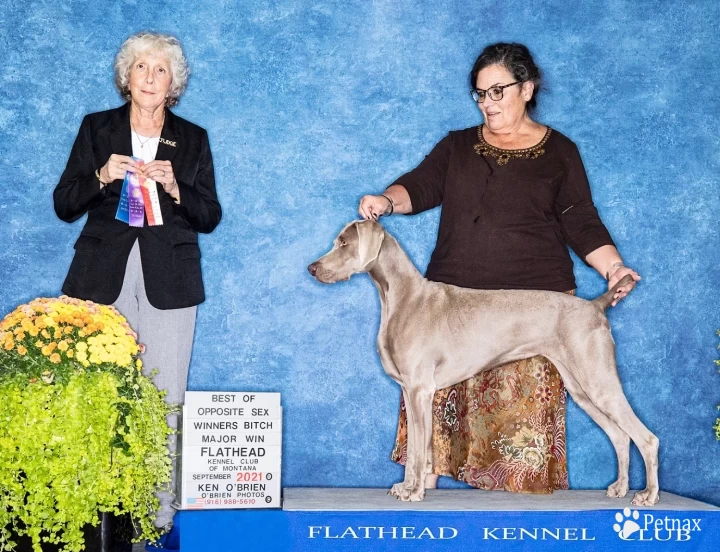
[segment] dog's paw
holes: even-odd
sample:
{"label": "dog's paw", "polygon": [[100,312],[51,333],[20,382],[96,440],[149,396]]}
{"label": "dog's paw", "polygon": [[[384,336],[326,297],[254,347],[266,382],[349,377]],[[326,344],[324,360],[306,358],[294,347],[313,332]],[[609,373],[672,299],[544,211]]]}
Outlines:
{"label": "dog's paw", "polygon": [[659,500],[659,495],[658,490],[651,490],[646,488],[645,490],[636,493],[631,503],[636,506],[654,506]]}
{"label": "dog's paw", "polygon": [[394,485],[388,492],[389,495],[397,497],[400,501],[408,501],[415,502],[424,500],[425,490],[422,486],[408,484],[403,482]]}
{"label": "dog's paw", "polygon": [[418,502],[424,499],[425,492],[424,488],[415,487],[409,488],[405,487],[397,496],[400,501],[411,502]]}
{"label": "dog's paw", "polygon": [[401,495],[407,493],[408,485],[405,481],[394,484],[388,492],[389,495],[394,496],[401,499]]}
{"label": "dog's paw", "polygon": [[606,493],[608,497],[613,498],[623,498],[627,493],[629,489],[627,481],[621,481],[619,480],[609,486]]}

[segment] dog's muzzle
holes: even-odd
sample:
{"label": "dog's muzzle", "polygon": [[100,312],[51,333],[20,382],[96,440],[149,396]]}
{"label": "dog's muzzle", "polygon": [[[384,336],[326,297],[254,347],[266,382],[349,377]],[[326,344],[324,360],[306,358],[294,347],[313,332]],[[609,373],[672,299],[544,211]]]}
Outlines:
{"label": "dog's muzzle", "polygon": [[324,270],[320,261],[316,261],[308,266],[308,270],[312,276],[316,278],[319,282],[324,283],[331,283],[328,278],[327,270]]}
{"label": "dog's muzzle", "polygon": [[316,278],[320,282],[326,284],[332,284],[342,280],[349,280],[349,275],[345,278],[338,277],[337,273],[327,269],[320,260],[318,260],[308,266],[308,270],[312,276]]}

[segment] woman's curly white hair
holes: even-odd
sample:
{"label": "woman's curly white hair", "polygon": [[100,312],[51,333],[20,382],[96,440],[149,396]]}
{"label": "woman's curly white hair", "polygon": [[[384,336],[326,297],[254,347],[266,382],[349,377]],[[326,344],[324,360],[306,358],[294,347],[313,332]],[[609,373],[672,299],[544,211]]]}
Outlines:
{"label": "woman's curly white hair", "polygon": [[179,40],[173,36],[150,32],[142,32],[129,37],[120,48],[115,60],[115,84],[124,100],[130,100],[129,80],[131,67],[139,55],[146,53],[163,57],[169,62],[172,79],[166,102],[167,106],[170,107],[177,104],[187,85],[189,70],[186,59],[183,53]]}

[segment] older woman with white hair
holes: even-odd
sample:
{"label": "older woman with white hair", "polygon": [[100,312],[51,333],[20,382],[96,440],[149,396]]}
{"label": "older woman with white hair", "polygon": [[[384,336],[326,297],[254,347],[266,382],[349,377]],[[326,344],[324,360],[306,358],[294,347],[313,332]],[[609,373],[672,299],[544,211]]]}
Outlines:
{"label": "older woman with white hair", "polygon": [[[87,213],[87,220],[75,245],[75,255],[62,289],[67,295],[104,304],[114,304],[127,319],[147,348],[142,358],[146,371],[159,370],[154,383],[167,392],[166,401],[180,405],[184,400],[193,339],[197,305],[205,299],[201,272],[198,233],[211,233],[221,220],[221,209],[216,193],[212,158],[206,131],[172,113],[169,108],[177,103],[186,86],[189,72],[179,41],[174,37],[153,33],[140,33],[130,37],[122,46],[115,60],[115,83],[126,103],[118,108],[87,115],[82,122],[65,170],[54,192],[54,206],[59,219],[72,223]],[[132,226],[117,216],[126,172],[141,176],[154,208],[151,215],[137,217]],[[162,491],[156,525],[167,530],[173,519],[173,494]],[[171,452],[176,451],[173,439],[169,444]]]}

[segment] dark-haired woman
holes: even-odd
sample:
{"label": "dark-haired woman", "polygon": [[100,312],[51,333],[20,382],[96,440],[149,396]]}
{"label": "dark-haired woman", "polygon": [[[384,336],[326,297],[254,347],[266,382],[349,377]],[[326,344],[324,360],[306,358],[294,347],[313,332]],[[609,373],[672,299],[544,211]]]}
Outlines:
{"label": "dark-haired woman", "polygon": [[[500,43],[486,47],[471,70],[471,93],[485,120],[481,125],[447,134],[416,169],[400,177],[380,195],[366,195],[360,200],[359,213],[365,220],[394,213],[415,214],[442,205],[438,239],[425,276],[431,280],[476,289],[530,289],[573,293],[576,286],[568,246],[613,285],[628,273],[637,281],[641,276],[624,264],[593,203],[586,174],[577,147],[570,139],[530,117],[540,85],[540,72],[525,45]],[[539,493],[568,488],[565,446],[565,388],[553,364],[540,356],[497,367],[435,394],[433,409],[433,473],[426,478],[426,488],[436,487],[438,475],[450,475],[477,488]],[[407,431],[403,405],[392,459],[404,464],[406,455]],[[634,283],[619,289],[614,304],[629,293]]]}

